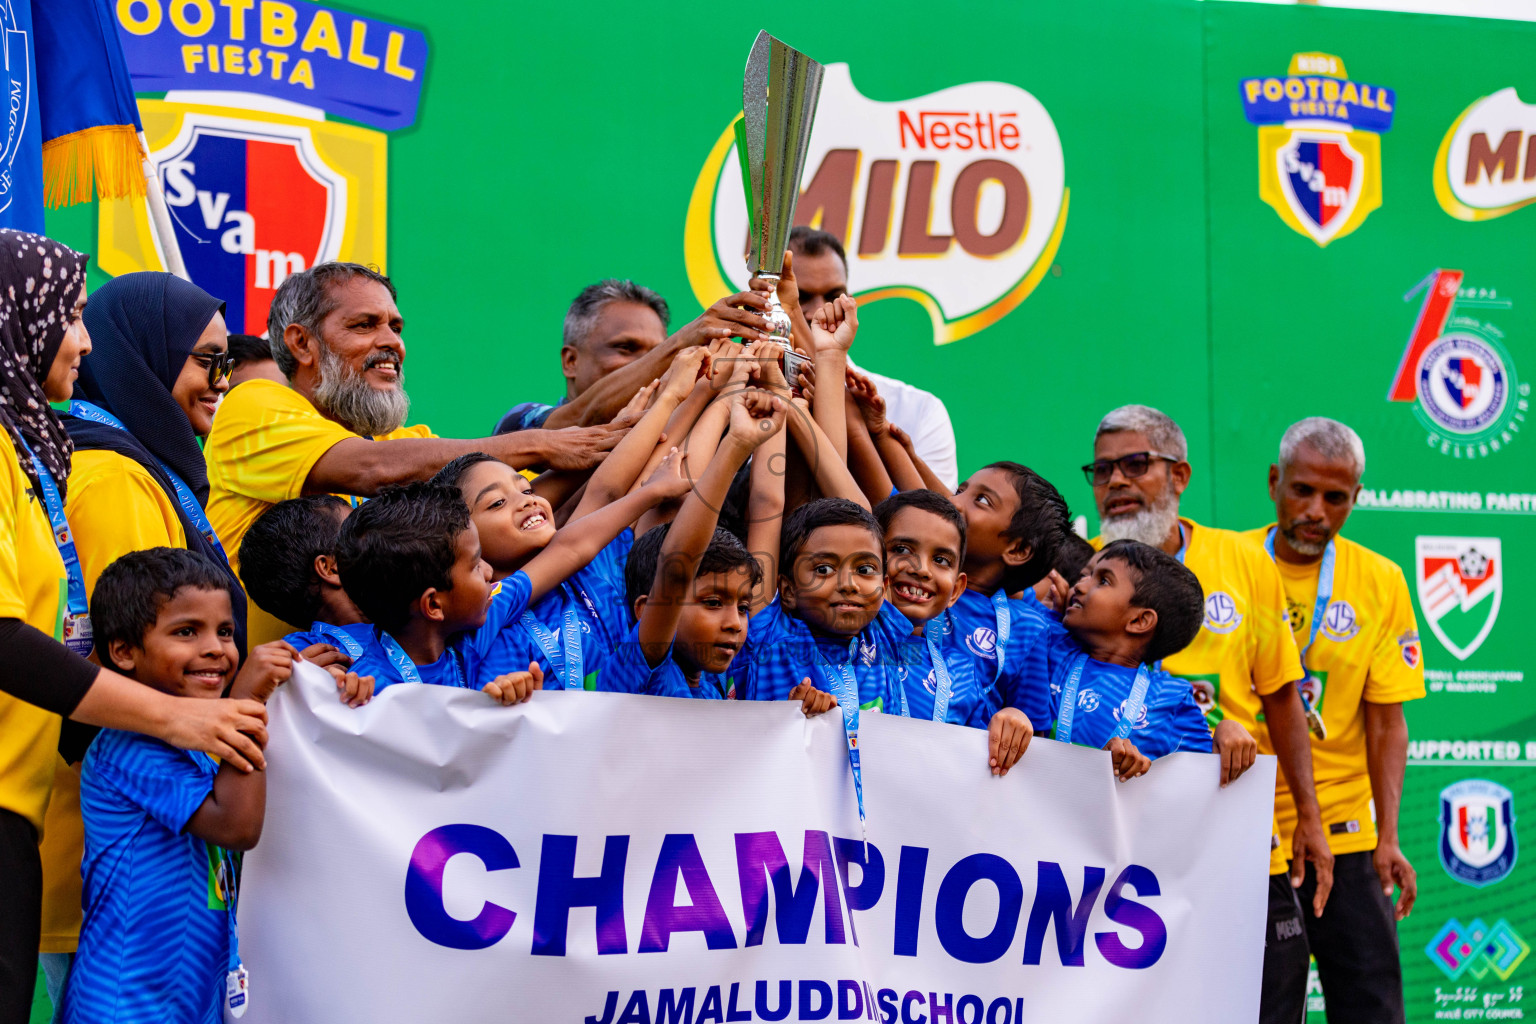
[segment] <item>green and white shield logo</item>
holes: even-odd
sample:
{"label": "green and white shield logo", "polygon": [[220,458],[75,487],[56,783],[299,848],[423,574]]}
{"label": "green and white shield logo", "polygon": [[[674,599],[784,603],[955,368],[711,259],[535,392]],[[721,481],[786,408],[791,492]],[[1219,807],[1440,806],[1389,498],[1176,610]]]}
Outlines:
{"label": "green and white shield logo", "polygon": [[1459,660],[1466,660],[1481,646],[1493,628],[1501,604],[1503,572],[1500,538],[1434,537],[1416,537],[1416,581],[1420,606],[1431,630],[1445,648]]}

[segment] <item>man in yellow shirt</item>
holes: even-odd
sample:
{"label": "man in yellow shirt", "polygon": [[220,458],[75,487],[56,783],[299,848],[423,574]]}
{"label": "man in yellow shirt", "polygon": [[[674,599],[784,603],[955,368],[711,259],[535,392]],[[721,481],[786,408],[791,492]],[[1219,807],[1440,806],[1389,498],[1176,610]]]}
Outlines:
{"label": "man in yellow shirt", "polygon": [[[1305,913],[1306,933],[1332,1021],[1403,1022],[1405,1013],[1395,921],[1408,915],[1416,895],[1415,872],[1398,843],[1398,815],[1409,739],[1401,703],[1425,696],[1421,648],[1412,603],[1402,570],[1389,560],[1339,535],[1359,493],[1365,458],[1362,441],[1348,425],[1313,416],[1290,426],[1281,440],[1278,463],[1269,469],[1269,491],[1276,508],[1276,523],[1248,533],[1271,553],[1283,581],[1290,623],[1308,675],[1303,687],[1325,730],[1312,743],[1316,791],[1335,864],[1328,914]],[[1277,792],[1277,821],[1283,838],[1296,826],[1296,802],[1282,779]],[[1301,890],[1303,907],[1313,882],[1310,871]],[[1390,895],[1399,888],[1395,912]]]}
{"label": "man in yellow shirt", "polygon": [[[575,470],[590,468],[621,438],[623,432],[607,427],[536,430],[477,440],[440,439],[424,426],[403,427],[410,406],[403,384],[403,322],[392,283],[378,272],[356,264],[330,262],[286,278],[273,300],[267,322],[273,353],[290,386],[256,378],[231,391],[220,407],[205,446],[210,492],[206,513],[238,574],[240,541],[255,519],[274,503],[308,494],[327,493],[367,498],[386,485],[428,478],[452,458],[482,450],[518,469],[534,466]],[[291,628],[252,605],[248,625],[248,644],[252,647],[284,636]]]}
{"label": "man in yellow shirt", "polygon": [[1205,619],[1196,641],[1163,665],[1172,674],[1189,680],[1211,724],[1233,717],[1259,741],[1262,750],[1278,754],[1282,776],[1276,788],[1296,793],[1297,823],[1288,837],[1290,846],[1272,848],[1261,1020],[1264,1024],[1292,1024],[1301,1019],[1309,958],[1296,894],[1307,861],[1314,863],[1318,883],[1310,893],[1318,915],[1327,899],[1333,859],[1325,839],[1315,793],[1305,710],[1295,685],[1303,676],[1295,645],[1286,626],[1283,590],[1276,570],[1259,544],[1232,531],[1200,525],[1178,515],[1179,502],[1192,474],[1184,433],[1168,415],[1144,405],[1127,405],[1111,411],[1101,420],[1094,442],[1094,461],[1083,469],[1093,489],[1104,542],[1126,538],[1148,543],[1180,558],[1198,576],[1205,594]]}

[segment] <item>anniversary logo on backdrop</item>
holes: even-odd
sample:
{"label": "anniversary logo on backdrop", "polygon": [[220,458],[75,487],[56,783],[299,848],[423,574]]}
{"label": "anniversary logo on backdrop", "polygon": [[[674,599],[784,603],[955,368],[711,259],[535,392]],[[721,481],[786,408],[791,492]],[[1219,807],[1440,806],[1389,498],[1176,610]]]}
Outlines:
{"label": "anniversary logo on backdrop", "polygon": [[[897,296],[919,302],[929,313],[938,345],[965,338],[998,322],[1027,298],[1050,267],[1065,228],[1069,201],[1061,142],[1049,113],[1032,94],[1010,83],[972,82],[910,100],[883,103],[865,98],[854,85],[848,64],[827,65],[796,210],[796,222],[821,228],[840,238],[848,254],[850,288],[864,303]],[[728,125],[713,147],[695,184],[685,227],[685,255],[690,283],[699,302],[707,306],[723,295],[745,289],[749,277],[744,259],[749,217],[738,176],[734,130]]]}
{"label": "anniversary logo on backdrop", "polygon": [[[423,33],[305,2],[223,5],[137,0],[116,5],[120,34],[136,90],[167,95],[138,101],[145,132],[174,226],[172,240],[156,236],[145,201],[103,201],[99,212],[99,264],[111,275],[167,268],[166,245],[177,246],[193,282],[228,300],[226,318],[232,331],[263,334],[269,302],[286,276],[328,259],[345,259],[386,268],[387,131],[408,127],[416,117],[428,50]],[[368,127],[326,119],[340,116]]]}
{"label": "anniversary logo on backdrop", "polygon": [[1294,230],[1323,246],[1354,231],[1382,203],[1380,133],[1391,129],[1397,101],[1393,89],[1349,80],[1342,58],[1325,53],[1300,53],[1293,55],[1286,76],[1248,78],[1239,83],[1245,119],[1258,127],[1260,197]]}

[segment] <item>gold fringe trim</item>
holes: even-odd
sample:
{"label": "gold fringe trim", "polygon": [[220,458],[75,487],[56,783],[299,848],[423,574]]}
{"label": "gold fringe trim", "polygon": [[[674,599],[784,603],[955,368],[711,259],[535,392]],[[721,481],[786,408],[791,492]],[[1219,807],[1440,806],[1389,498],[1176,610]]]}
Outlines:
{"label": "gold fringe trim", "polygon": [[42,165],[45,208],[52,209],[88,202],[93,198],[116,198],[139,197],[146,194],[146,183],[142,168],[143,154],[136,129],[131,125],[102,125],[61,136],[44,143],[42,150]]}

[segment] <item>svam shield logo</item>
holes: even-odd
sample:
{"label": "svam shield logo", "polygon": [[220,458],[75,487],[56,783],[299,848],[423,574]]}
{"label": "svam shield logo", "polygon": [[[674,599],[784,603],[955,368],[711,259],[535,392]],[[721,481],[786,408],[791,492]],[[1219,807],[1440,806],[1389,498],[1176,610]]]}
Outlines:
{"label": "svam shield logo", "polygon": [[1277,151],[1278,173],[1283,195],[1302,227],[1320,244],[1326,244],[1349,219],[1359,201],[1365,160],[1350,144],[1346,135],[1339,133],[1321,133],[1297,131],[1293,133],[1290,142]]}
{"label": "svam shield logo", "polygon": [[339,211],[345,209],[345,179],[320,160],[301,132],[274,130],[276,126],[213,124],[189,118],[178,144],[155,156],[183,257],[194,282],[227,303],[226,318],[232,331],[262,335],[270,302],[284,278],[333,257],[339,246],[341,230]]}
{"label": "svam shield logo", "polygon": [[1440,795],[1440,817],[1441,827],[1440,860],[1447,873],[1464,884],[1481,887],[1497,883],[1510,874],[1516,862],[1517,848],[1511,790],[1486,780],[1465,780],[1445,788]]}
{"label": "svam shield logo", "polygon": [[1466,660],[1481,646],[1493,628],[1501,604],[1503,572],[1501,541],[1497,538],[1435,537],[1416,537],[1416,581],[1420,605],[1431,630],[1447,651],[1460,660]]}

